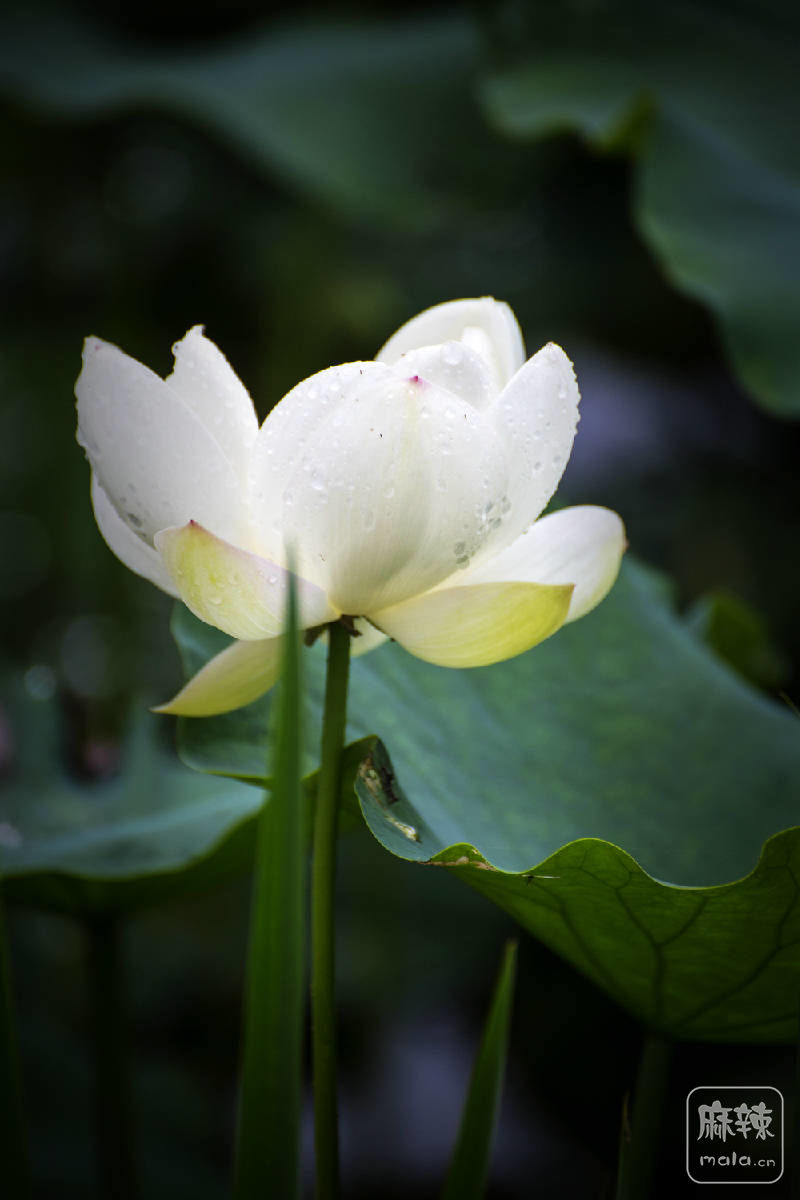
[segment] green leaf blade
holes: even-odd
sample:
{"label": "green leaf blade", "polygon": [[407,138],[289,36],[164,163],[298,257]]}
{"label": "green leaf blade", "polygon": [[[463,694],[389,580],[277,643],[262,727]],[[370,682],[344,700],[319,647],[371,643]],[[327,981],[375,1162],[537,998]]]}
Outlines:
{"label": "green leaf blade", "polygon": [[512,940],[506,946],[471,1079],[460,1128],[441,1200],[481,1200],[489,1168],[492,1144],[498,1116],[506,1064],[516,970],[517,946]]}
{"label": "green leaf blade", "polygon": [[295,583],[290,578],[276,739],[274,784],[271,799],[263,804],[259,822],[247,971],[234,1197],[241,1200],[273,1191],[289,1200],[299,1194],[299,1158],[302,1081],[306,931],[305,855],[302,802],[302,746],[300,652]]}

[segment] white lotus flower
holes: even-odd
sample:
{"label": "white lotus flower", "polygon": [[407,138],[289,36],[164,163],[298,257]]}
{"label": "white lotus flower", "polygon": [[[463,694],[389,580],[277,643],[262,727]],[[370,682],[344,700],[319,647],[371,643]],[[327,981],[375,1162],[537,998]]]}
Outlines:
{"label": "white lotus flower", "polygon": [[301,627],[315,628],[344,617],[355,622],[354,652],[364,652],[390,636],[419,658],[448,667],[480,666],[519,654],[592,609],[606,594],[616,578],[625,543],[623,524],[615,513],[601,507],[573,507],[539,518],[563,472],[575,435],[579,394],[571,364],[561,348],[549,344],[526,362],[519,326],[508,306],[487,298],[436,305],[404,325],[372,361],[330,367],[297,385],[259,427],[250,397],[217,347],[196,327],[174,346],[175,370],[165,381],[109,343],[88,338],[77,386],[78,436],[92,467],[92,498],[98,526],[109,547],[131,569],[182,600],[197,616],[237,639],[203,668],[162,711],[205,716],[247,704],[272,686],[278,675],[286,579],[284,547],[294,548]]}

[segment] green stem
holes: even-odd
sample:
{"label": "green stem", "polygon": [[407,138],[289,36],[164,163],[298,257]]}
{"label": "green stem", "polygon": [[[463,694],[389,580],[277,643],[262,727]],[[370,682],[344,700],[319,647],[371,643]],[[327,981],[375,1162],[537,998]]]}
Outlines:
{"label": "green stem", "polygon": [[300,655],[294,590],[290,588],[277,719],[272,796],[264,802],[259,819],[244,1007],[242,1059],[234,1200],[251,1200],[271,1196],[292,1200],[300,1194],[299,1157],[302,1098],[305,977],[307,940],[306,879],[307,857],[303,826],[302,741]]}
{"label": "green stem", "polygon": [[118,918],[109,914],[92,918],[87,924],[88,946],[88,966],[95,1054],[95,1105],[100,1194],[105,1200],[135,1200],[139,1193],[135,1156],[133,1125],[133,1103],[127,1001],[124,978],[122,932]]}
{"label": "green stem", "polygon": [[23,1200],[31,1194],[26,1132],[22,1096],[21,1077],[12,992],[9,955],[6,942],[4,914],[0,902],[0,1157],[4,1182],[12,1195]]}
{"label": "green stem", "polygon": [[651,1184],[656,1163],[662,1117],[668,1082],[673,1043],[657,1033],[648,1030],[644,1035],[637,1073],[629,1128],[624,1117],[621,1136],[616,1200],[639,1200],[651,1194]]}
{"label": "green stem", "polygon": [[311,913],[312,956],[311,995],[317,1200],[334,1200],[339,1194],[334,985],[334,896],[338,811],[341,786],[341,760],[345,734],[350,645],[350,635],[344,625],[338,623],[329,626],[329,645],[320,770],[314,826]]}

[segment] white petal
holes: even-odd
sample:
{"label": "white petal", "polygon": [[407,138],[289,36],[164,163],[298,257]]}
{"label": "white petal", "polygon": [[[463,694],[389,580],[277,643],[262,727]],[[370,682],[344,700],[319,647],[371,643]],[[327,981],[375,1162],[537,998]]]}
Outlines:
{"label": "white petal", "polygon": [[83,446],[100,483],[120,515],[137,532],[150,541],[158,530],[196,520],[218,535],[243,544],[250,544],[248,517],[236,473],[217,442],[168,385],[153,372],[109,344],[92,337],[85,342],[83,368],[75,387],[78,400],[78,440]]}
{"label": "white petal", "polygon": [[230,711],[248,704],[269,690],[278,680],[281,668],[282,637],[260,641],[235,642],[211,659],[170,701],[154,708],[155,712],[194,717],[209,716]]}
{"label": "white petal", "polygon": [[91,498],[96,521],[102,536],[111,550],[127,567],[176,598],[178,593],[156,550],[135,533],[122,519],[94,475],[91,482]]}
{"label": "white petal", "polygon": [[364,619],[359,618],[354,621],[354,626],[360,636],[351,640],[351,657],[359,657],[375,649],[389,640],[387,635],[375,628],[371,623]]}
{"label": "white petal", "polygon": [[509,381],[525,360],[524,346],[519,326],[510,307],[489,297],[448,302],[429,308],[402,326],[387,342],[376,356],[379,361],[393,363],[409,351],[450,341],[460,341],[484,357],[494,376],[497,388],[501,388]]}
{"label": "white petal", "polygon": [[410,351],[402,356],[393,364],[395,371],[407,377],[417,375],[467,402],[477,409],[486,409],[497,394],[497,387],[492,373],[484,357],[459,341],[448,341],[438,345],[434,345]]}
{"label": "white petal", "polygon": [[176,366],[166,382],[213,436],[240,476],[246,476],[248,455],[258,431],[258,420],[249,394],[218,347],[204,335],[202,326],[196,326],[172,347]]}
{"label": "white petal", "polygon": [[521,583],[487,583],[442,588],[393,607],[370,615],[371,620],[415,656],[441,666],[461,668],[488,665],[520,654],[551,635],[564,623],[569,607],[572,587]]}
{"label": "white petal", "polygon": [[579,391],[571,363],[561,348],[550,343],[532,357],[517,373],[497,399],[491,411],[510,463],[509,509],[492,543],[495,552],[516,539],[540,514],[554,493],[570,455],[578,419]]}
{"label": "white petal", "polygon": [[[241,640],[258,640],[275,637],[283,627],[289,573],[275,563],[234,546],[213,535],[194,521],[183,527],[160,531],[155,538],[156,547],[183,600],[193,613],[202,620]],[[321,589],[301,578],[296,578],[300,628],[326,623],[339,615],[329,605]]]}
{"label": "white petal", "polygon": [[626,544],[624,524],[615,512],[599,506],[576,506],[561,510],[540,519],[513,543],[491,559],[465,573],[465,580],[472,584],[505,581],[522,581],[553,584],[574,584],[574,589],[566,621],[573,621],[594,608],[609,592],[617,576]]}
{"label": "white petal", "polygon": [[264,505],[263,520],[273,519],[275,533],[297,548],[299,574],[322,585],[331,603],[341,612],[359,616],[427,590],[477,553],[492,531],[490,513],[503,507],[507,482],[505,459],[487,416],[419,378],[403,379],[381,364],[365,364],[363,368],[335,368],[308,381],[317,389],[326,386],[329,394],[329,410],[320,418],[318,397],[312,410],[301,395],[295,403],[290,394],[264,424],[253,455],[261,475],[253,490]]}
{"label": "white petal", "polygon": [[[283,522],[284,494],[288,491],[293,498],[289,485],[310,441],[333,409],[346,405],[359,388],[383,381],[392,375],[386,367],[372,362],[340,364],[320,372],[296,385],[267,416],[254,442],[250,460],[250,488],[255,519],[259,528],[263,553],[278,562],[283,562],[285,540]],[[312,579],[325,572],[314,570],[314,564],[302,562],[297,565]],[[337,441],[328,447],[328,453],[336,453]],[[311,477],[312,486],[317,482],[315,475]],[[295,548],[302,556],[303,546]]]}

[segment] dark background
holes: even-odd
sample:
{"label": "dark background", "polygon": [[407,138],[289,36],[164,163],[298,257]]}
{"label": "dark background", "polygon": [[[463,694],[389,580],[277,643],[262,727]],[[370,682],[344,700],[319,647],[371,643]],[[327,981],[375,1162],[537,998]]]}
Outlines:
{"label": "dark background", "polygon": [[[87,467],[75,442],[73,389],[83,336],[97,333],[164,374],[170,369],[170,346],[195,322],[223,349],[264,415],[297,380],[331,363],[371,357],[398,325],[430,303],[488,293],[513,304],[531,351],[552,338],[575,362],[583,396],[581,431],[558,500],[607,504],[624,515],[633,552],[673,577],[678,605],[702,625],[717,648],[765,691],[797,697],[797,427],[764,411],[736,381],[709,310],[671,285],[631,221],[633,165],[624,154],[600,155],[569,133],[532,144],[496,141],[506,176],[478,157],[455,183],[465,200],[445,222],[392,221],[339,205],[289,172],[265,171],[224,136],[165,104],[132,102],[84,113],[68,111],[5,87],[0,128],[0,611],[3,667],[62,697],[64,768],[91,782],[115,770],[117,741],[129,707],[170,695],[181,674],[168,629],[170,601],[121,567],[102,543],[90,514]],[[350,1196],[436,1195],[456,1129],[471,1059],[509,920],[448,879],[392,860],[365,833],[342,843],[339,910],[344,1174]],[[224,1196],[230,1167],[240,1003],[250,881],[241,880],[217,892],[142,914],[126,928],[143,1196]],[[523,938],[507,1089],[494,1162],[491,1197],[611,1196],[622,1100],[634,1073],[640,1032],[629,1018],[546,950]],[[95,1195],[90,1038],[82,931],[67,919],[15,912],[12,944],[39,1196]],[[118,13],[89,2],[72,6],[83,26],[135,55],[192,57],[266,24],[262,6],[242,0],[227,7],[145,3]],[[789,1047],[678,1046],[654,1196],[695,1195],[683,1175],[684,1095],[699,1084],[771,1084],[790,1094],[794,1053]],[[268,27],[349,28],[384,18],[437,20],[431,5],[292,5],[269,16]],[[489,59],[499,54],[514,5],[474,10]],[[68,55],[43,8],[42,39],[30,59]],[[716,609],[707,597],[721,592],[742,604]]]}

